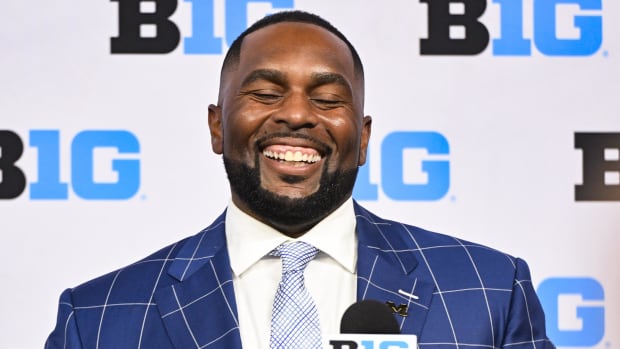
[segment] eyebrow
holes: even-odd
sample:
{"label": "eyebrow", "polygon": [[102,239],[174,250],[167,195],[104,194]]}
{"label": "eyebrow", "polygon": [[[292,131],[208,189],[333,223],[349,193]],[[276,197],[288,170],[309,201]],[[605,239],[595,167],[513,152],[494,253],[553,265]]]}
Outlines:
{"label": "eyebrow", "polygon": [[313,83],[313,87],[321,86],[322,85],[335,84],[340,85],[346,88],[350,92],[352,92],[352,88],[350,82],[342,75],[337,73],[327,72],[322,73],[313,73],[312,76]]}
{"label": "eyebrow", "polygon": [[244,86],[259,80],[264,80],[280,85],[284,85],[287,83],[287,79],[285,75],[281,72],[277,70],[267,69],[258,69],[253,71],[247,76],[245,78],[242,82],[242,86]]}

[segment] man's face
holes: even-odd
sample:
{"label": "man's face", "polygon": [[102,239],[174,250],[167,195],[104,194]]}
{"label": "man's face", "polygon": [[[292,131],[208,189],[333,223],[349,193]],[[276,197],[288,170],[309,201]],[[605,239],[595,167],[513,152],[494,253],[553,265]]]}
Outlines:
{"label": "man's face", "polygon": [[[213,151],[224,156],[235,204],[254,217],[286,233],[302,234],[336,208],[350,196],[357,167],[365,162],[367,144],[370,133],[370,117],[363,117],[363,80],[355,72],[350,51],[345,43],[324,28],[309,24],[285,22],[264,27],[248,35],[242,45],[239,63],[222,75],[219,106],[209,106],[209,118]],[[257,206],[261,199],[285,204],[276,210]],[[293,215],[288,218],[280,212],[283,207]],[[294,212],[295,208],[317,212]],[[255,189],[250,182],[256,183]]]}

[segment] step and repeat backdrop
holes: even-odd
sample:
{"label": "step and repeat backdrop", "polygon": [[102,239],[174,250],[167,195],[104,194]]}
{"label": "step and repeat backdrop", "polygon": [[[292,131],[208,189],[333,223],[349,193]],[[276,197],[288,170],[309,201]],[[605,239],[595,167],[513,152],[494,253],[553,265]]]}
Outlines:
{"label": "step and repeat backdrop", "polygon": [[222,212],[229,200],[229,190],[221,159],[210,151],[206,106],[217,101],[220,65],[229,44],[247,25],[269,13],[289,9],[303,9],[324,16],[350,38],[362,57],[366,71],[366,113],[374,118],[368,165],[360,171],[354,197],[380,215],[491,246],[527,260],[548,320],[548,333],[558,346],[606,349],[620,348],[620,142],[620,4],[613,0],[356,0],[344,1],[322,0],[154,0],[38,1],[0,2],[0,244],[1,248],[0,348],[39,348],[54,325],[60,291],[128,264],[168,244],[197,232]]}

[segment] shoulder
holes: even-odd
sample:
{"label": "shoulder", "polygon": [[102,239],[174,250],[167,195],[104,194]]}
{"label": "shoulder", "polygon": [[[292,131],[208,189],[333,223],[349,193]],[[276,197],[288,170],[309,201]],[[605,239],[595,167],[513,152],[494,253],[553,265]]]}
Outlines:
{"label": "shoulder", "polygon": [[430,231],[413,225],[382,218],[374,214],[360,206],[356,205],[357,222],[367,234],[379,236],[377,249],[384,249],[388,246],[399,255],[412,253],[419,264],[435,274],[449,276],[460,275],[459,279],[498,279],[513,280],[517,268],[521,261],[513,256],[488,246],[462,239],[446,234]]}
{"label": "shoulder", "polygon": [[170,284],[173,280],[167,275],[166,270],[177,254],[179,250],[189,238],[186,238],[175,243],[165,247],[148,256],[122,268],[113,271],[81,284],[71,289],[70,292],[73,303],[75,307],[86,307],[92,305],[114,302],[114,298],[124,297],[128,294],[133,294],[136,299],[143,299],[146,295],[151,293],[155,287],[162,287]]}
{"label": "shoulder", "polygon": [[118,302],[134,299],[149,299],[156,290],[170,285],[182,279],[177,269],[186,270],[188,264],[194,266],[207,259],[209,254],[212,250],[221,248],[225,243],[223,222],[225,217],[223,213],[218,219],[195,235],[183,239],[167,246],[129,265],[86,282],[69,290],[75,306],[89,306],[93,304],[108,304],[116,299]]}

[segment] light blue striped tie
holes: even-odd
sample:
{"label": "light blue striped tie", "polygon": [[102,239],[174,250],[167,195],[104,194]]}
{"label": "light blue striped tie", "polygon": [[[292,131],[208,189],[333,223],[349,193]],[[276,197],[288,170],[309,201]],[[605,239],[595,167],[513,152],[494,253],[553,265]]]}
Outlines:
{"label": "light blue striped tie", "polygon": [[317,255],[318,249],[307,243],[298,241],[283,243],[269,254],[276,256],[280,256],[282,260],[282,278],[277,290],[273,306],[271,326],[270,349],[310,349],[321,348],[321,337],[319,319],[316,306],[304,284],[304,270],[309,262]]}

